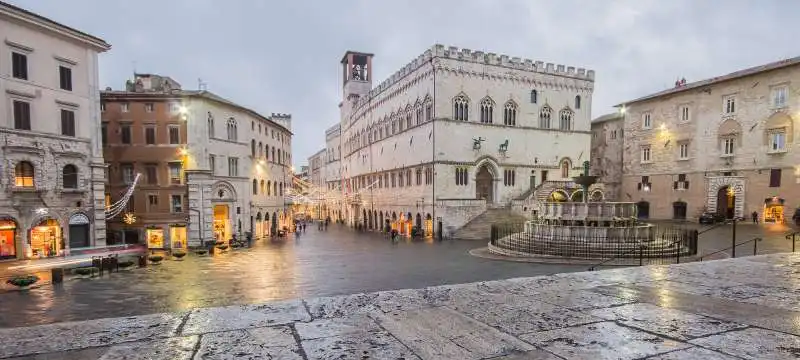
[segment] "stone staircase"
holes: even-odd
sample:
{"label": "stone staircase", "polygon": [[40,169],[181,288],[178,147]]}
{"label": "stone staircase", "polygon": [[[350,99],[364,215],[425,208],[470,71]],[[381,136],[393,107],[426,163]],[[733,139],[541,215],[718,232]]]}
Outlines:
{"label": "stone staircase", "polygon": [[524,223],[527,219],[523,216],[515,213],[509,207],[490,208],[480,215],[474,218],[454,233],[452,238],[464,240],[482,240],[489,241],[491,232],[491,225],[503,223]]}

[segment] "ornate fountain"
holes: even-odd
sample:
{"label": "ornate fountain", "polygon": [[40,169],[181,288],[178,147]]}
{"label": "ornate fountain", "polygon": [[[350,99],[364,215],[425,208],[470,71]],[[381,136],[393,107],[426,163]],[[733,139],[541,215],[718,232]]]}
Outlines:
{"label": "ornate fountain", "polygon": [[558,202],[554,201],[542,202],[535,205],[537,214],[536,219],[511,227],[493,226],[492,237],[488,246],[490,253],[511,257],[559,257],[573,259],[605,259],[615,257],[636,257],[641,255],[637,250],[645,246],[653,257],[666,256],[674,256],[676,252],[687,254],[693,251],[684,246],[675,246],[673,239],[682,239],[685,233],[659,232],[654,225],[638,221],[636,203],[630,202],[589,201],[589,188],[597,182],[597,176],[589,175],[589,161],[584,161],[582,174],[573,178],[574,182],[582,187],[583,193],[582,201]]}

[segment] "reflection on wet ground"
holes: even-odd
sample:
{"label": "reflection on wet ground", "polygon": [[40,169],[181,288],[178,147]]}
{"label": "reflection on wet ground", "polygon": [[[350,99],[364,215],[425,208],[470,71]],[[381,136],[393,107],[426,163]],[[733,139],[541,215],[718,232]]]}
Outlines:
{"label": "reflection on wet ground", "polygon": [[113,274],[93,279],[70,279],[60,286],[45,285],[24,292],[14,291],[0,292],[0,327],[12,327],[57,322],[144,314],[204,307],[262,302],[266,301],[357,293],[540,275],[585,270],[586,265],[550,265],[496,261],[469,256],[468,251],[484,244],[478,242],[456,241],[404,241],[394,244],[377,234],[353,232],[333,225],[326,233],[312,229],[298,238],[291,237],[276,242],[260,241],[251,249],[237,250],[213,257],[189,256],[182,261],[166,261],[162,264]]}

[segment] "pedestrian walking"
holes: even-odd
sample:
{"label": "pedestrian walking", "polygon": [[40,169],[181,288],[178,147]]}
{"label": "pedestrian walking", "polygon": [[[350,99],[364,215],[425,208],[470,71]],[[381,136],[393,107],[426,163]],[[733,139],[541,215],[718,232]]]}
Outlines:
{"label": "pedestrian walking", "polygon": [[305,232],[306,230],[307,223],[305,222],[303,222],[302,225],[302,231]]}
{"label": "pedestrian walking", "polygon": [[753,223],[756,224],[758,224],[758,213],[757,211],[753,211],[752,215],[751,213]]}

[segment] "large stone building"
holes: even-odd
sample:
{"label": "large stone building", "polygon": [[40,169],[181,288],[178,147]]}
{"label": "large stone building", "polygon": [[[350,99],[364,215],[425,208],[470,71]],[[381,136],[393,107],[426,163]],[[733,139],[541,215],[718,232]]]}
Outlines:
{"label": "large stone building", "polygon": [[624,118],[620,112],[613,113],[601,116],[593,120],[591,124],[592,135],[591,146],[591,175],[599,176],[597,181],[603,184],[605,199],[608,201],[620,200],[620,191],[622,183],[622,171],[624,136]]}
{"label": "large stone building", "polygon": [[800,82],[800,58],[794,58],[738,71],[727,75],[691,83],[679,80],[673,88],[618,105],[624,114],[625,150],[621,196],[623,200],[639,202],[639,216],[662,219],[671,218],[679,219],[694,218],[707,211],[731,217],[748,217],[755,211],[767,222],[782,222],[800,203],[800,155],[794,122],[800,103],[797,87]]}
{"label": "large stone building", "polygon": [[109,227],[120,232],[128,230],[127,238],[144,238],[151,248],[198,246],[210,241],[230,239],[234,234],[240,237],[246,232],[252,232],[255,237],[267,236],[288,221],[284,192],[291,186],[291,115],[274,113],[269,118],[205,90],[182,90],[178,83],[167,77],[138,73],[123,91],[103,91],[103,134],[109,171],[110,203],[132,180],[135,173],[144,175],[127,207],[138,220],[133,224],[125,224],[118,217],[109,221]]}
{"label": "large stone building", "polygon": [[546,183],[568,186],[572,177],[580,171],[582,161],[589,161],[591,103],[594,79],[593,71],[494,54],[436,45],[378,85],[373,87],[371,54],[348,51],[341,60],[343,77],[343,100],[341,104],[340,144],[328,143],[328,150],[341,148],[342,210],[347,223],[375,229],[390,225],[407,234],[414,225],[429,234],[434,231],[434,220],[441,221],[441,229],[447,236],[490,208],[511,206],[512,201],[528,199]]}
{"label": "large stone building", "polygon": [[315,154],[308,158],[309,172],[309,178],[310,182],[313,186],[318,187],[324,189],[326,186],[325,172],[326,158],[326,149],[321,149]]}
{"label": "large stone building", "polygon": [[105,245],[104,168],[99,132],[98,54],[110,50],[110,45],[103,40],[0,1],[0,33],[4,41],[0,48],[0,86],[0,144],[3,174],[0,180],[0,259],[40,258],[64,255],[71,249]]}

